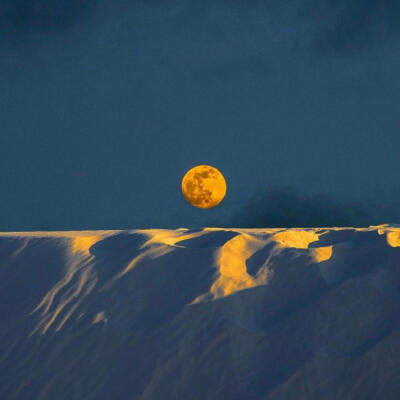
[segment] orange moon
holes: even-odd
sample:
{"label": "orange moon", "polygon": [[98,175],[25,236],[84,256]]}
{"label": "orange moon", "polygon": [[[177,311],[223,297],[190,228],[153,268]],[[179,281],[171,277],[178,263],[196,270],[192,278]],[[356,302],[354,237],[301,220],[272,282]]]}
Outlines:
{"label": "orange moon", "polygon": [[205,209],[217,206],[223,199],[226,193],[226,182],[222,173],[215,167],[208,165],[198,165],[187,171],[182,180],[181,186],[183,195],[188,202],[195,207]]}

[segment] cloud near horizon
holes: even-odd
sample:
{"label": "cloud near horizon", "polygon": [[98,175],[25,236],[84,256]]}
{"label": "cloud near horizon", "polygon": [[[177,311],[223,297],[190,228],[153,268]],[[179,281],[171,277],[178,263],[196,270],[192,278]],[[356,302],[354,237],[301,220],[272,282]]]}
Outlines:
{"label": "cloud near horizon", "polygon": [[301,227],[354,226],[356,227],[374,225],[377,221],[375,216],[370,209],[363,203],[358,201],[339,198],[329,195],[308,195],[300,193],[298,190],[288,187],[274,187],[254,195],[245,206],[236,211],[231,217],[224,221],[220,220],[214,220],[211,225],[218,226],[252,228],[261,228],[266,227],[270,228],[281,227]]}
{"label": "cloud near horizon", "polygon": [[[385,30],[395,38],[394,19],[399,17],[400,2],[370,0],[272,1],[220,0],[204,3],[172,1],[76,0],[0,0],[0,44],[2,48],[0,114],[2,132],[0,136],[1,230],[98,229],[161,227],[206,226],[209,220],[219,219],[218,225],[249,226],[365,225],[398,222],[398,148],[400,144],[398,112],[396,106],[399,102],[398,48],[380,39],[378,47],[373,44]],[[221,207],[204,214],[185,203],[180,191],[180,179],[189,167],[201,163],[216,165],[226,176],[230,192]],[[359,199],[360,203],[328,197],[311,197],[292,190],[265,191],[247,204],[249,189],[283,183],[295,186],[304,181],[309,193],[328,192]],[[389,200],[373,194],[376,205],[364,196],[382,188],[386,189]],[[362,38],[367,38],[368,49],[361,50]],[[341,51],[355,49],[343,58]]]}

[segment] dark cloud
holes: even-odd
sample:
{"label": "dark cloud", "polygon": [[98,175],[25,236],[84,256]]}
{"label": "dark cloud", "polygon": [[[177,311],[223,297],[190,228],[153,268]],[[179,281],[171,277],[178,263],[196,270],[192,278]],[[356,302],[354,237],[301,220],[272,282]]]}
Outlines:
{"label": "dark cloud", "polygon": [[[379,31],[395,32],[394,22],[400,6],[388,1],[292,0],[226,1],[205,2],[185,1],[103,0],[96,9],[97,0],[0,0],[0,41],[15,37],[32,45],[32,52],[24,47],[2,52],[0,63],[0,117],[2,129],[0,139],[1,224],[5,230],[204,226],[211,220],[227,213],[220,225],[262,226],[281,225],[365,225],[374,222],[356,205],[334,200],[309,198],[296,192],[268,192],[230,218],[235,208],[246,202],[248,187],[284,182],[291,186],[306,181],[309,192],[347,193],[353,199],[379,185],[393,190],[398,183],[397,153],[400,143],[396,106],[399,102],[397,63],[398,43],[390,47],[381,42],[360,57],[319,62],[322,57],[311,50],[315,45],[320,49],[355,48]],[[205,213],[184,203],[178,181],[191,166],[202,163],[214,164],[226,174],[229,189],[228,196],[220,206]],[[378,223],[395,223],[395,206],[390,206]],[[40,40],[41,46],[34,46],[34,40]],[[386,203],[379,197],[378,205]]]}
{"label": "dark cloud", "polygon": [[253,196],[247,204],[236,212],[228,221],[213,221],[212,225],[231,227],[262,228],[269,227],[312,227],[335,226],[368,226],[376,223],[375,217],[367,206],[357,201],[335,198],[329,195],[308,195],[302,194],[294,189],[285,187],[276,187]]}
{"label": "dark cloud", "polygon": [[[265,39],[289,44],[294,47],[311,48],[320,52],[334,52],[353,51],[378,40],[388,39],[399,27],[398,21],[400,16],[400,2],[395,0],[289,0],[284,2],[277,0],[262,0],[251,2],[244,0],[233,2],[225,0],[218,0],[197,6],[192,2],[187,2],[177,14],[180,23],[195,24],[200,21],[208,24],[209,28],[220,34],[227,34],[223,29],[239,28],[244,25],[251,24],[251,29],[257,29],[264,34]],[[218,24],[213,26],[209,22],[218,20]],[[244,30],[243,36],[247,35]]]}
{"label": "dark cloud", "polygon": [[[201,6],[192,1],[182,3],[172,0],[168,2],[153,1],[148,2],[136,0],[126,6],[137,10],[162,6],[168,16],[175,14],[174,20],[177,25],[186,24],[206,23],[208,28],[219,34],[247,23],[266,26],[275,25],[282,31],[282,40],[287,40],[305,45],[310,42],[320,50],[334,50],[354,48],[392,31],[397,29],[400,12],[400,3],[396,0],[304,0],[300,1],[290,0],[286,2],[261,0],[254,2],[243,0],[232,3],[225,0],[204,2]],[[56,31],[68,28],[88,16],[100,0],[0,0],[0,31],[2,36],[18,35],[35,31]],[[121,1],[116,0],[112,2],[104,1],[102,5],[108,4],[117,9]]]}
{"label": "dark cloud", "polygon": [[0,31],[2,36],[16,35],[20,34],[29,33],[36,30],[47,31],[61,30],[69,27],[80,21],[88,15],[93,8],[98,2],[98,0],[0,0]]}
{"label": "dark cloud", "polygon": [[400,3],[396,0],[337,0],[333,1],[329,0],[324,7],[313,2],[315,7],[315,18],[323,18],[323,22],[320,28],[315,35],[314,43],[319,50],[326,51],[345,50],[350,51],[368,44],[380,39],[387,39],[389,34],[391,34],[398,29],[398,21],[400,14]]}

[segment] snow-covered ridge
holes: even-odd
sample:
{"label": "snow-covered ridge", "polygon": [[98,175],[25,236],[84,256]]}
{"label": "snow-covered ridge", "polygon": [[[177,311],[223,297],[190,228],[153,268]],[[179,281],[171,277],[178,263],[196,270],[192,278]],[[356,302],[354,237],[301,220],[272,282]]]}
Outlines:
{"label": "snow-covered ridge", "polygon": [[222,228],[180,229],[172,230],[160,229],[64,232],[22,232],[0,233],[0,399],[68,400],[75,398],[88,400],[131,399],[145,400],[286,399],[398,399],[400,391],[397,362],[400,357],[400,268],[400,226],[384,225],[365,228],[229,229]]}
{"label": "snow-covered ridge", "polygon": [[[288,259],[302,255],[308,257],[308,262],[320,264],[321,275],[328,284],[340,279],[340,268],[335,267],[337,263],[342,261],[344,250],[347,258],[365,248],[365,244],[375,246],[400,247],[400,226],[382,225],[365,228],[324,228],[262,229],[216,228],[190,229],[182,228],[174,230],[160,229],[146,229],[123,231],[20,232],[10,233],[0,233],[0,249],[3,260],[21,258],[28,264],[30,259],[24,259],[26,250],[34,246],[58,247],[64,254],[63,272],[60,277],[42,297],[40,302],[33,307],[31,314],[36,318],[36,325],[30,334],[44,334],[50,330],[60,331],[71,318],[79,318],[81,305],[88,297],[96,292],[108,289],[127,276],[140,264],[147,263],[151,269],[151,262],[179,249],[194,249],[212,252],[215,271],[208,290],[192,299],[188,305],[223,298],[243,290],[267,284],[273,272],[272,265],[283,258]],[[110,267],[110,272],[105,280],[99,280],[98,264],[99,258],[103,265],[105,256]],[[264,258],[258,258],[257,263],[249,274],[247,262],[264,249],[266,249]],[[194,256],[187,268],[202,268]],[[107,319],[96,316],[95,321]],[[122,257],[124,262],[113,262]],[[53,268],[50,262],[48,268]]]}

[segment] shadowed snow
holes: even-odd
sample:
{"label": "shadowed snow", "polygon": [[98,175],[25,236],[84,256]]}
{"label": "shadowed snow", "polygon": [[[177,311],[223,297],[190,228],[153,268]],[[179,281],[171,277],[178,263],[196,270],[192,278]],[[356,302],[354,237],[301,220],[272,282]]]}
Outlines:
{"label": "shadowed snow", "polygon": [[398,315],[400,307],[399,226],[382,225],[362,228],[227,229],[223,228],[131,230],[127,231],[45,232],[0,233],[0,315],[3,321],[0,333],[0,374],[3,378],[0,388],[0,398],[59,400],[78,398],[90,400],[126,399],[157,400],[193,399],[198,400],[221,398],[236,400],[246,399],[319,398],[398,398],[398,373],[394,361],[400,357],[400,333]]}
{"label": "shadowed snow", "polygon": [[[119,231],[38,232],[1,233],[0,237],[9,237],[17,240],[19,245],[9,256],[13,258],[24,257],[24,253],[34,238],[46,238],[49,244],[63,247],[65,263],[63,275],[43,296],[41,300],[32,310],[32,314],[36,315],[37,321],[31,334],[38,333],[45,334],[52,327],[58,332],[74,316],[84,300],[97,290],[105,290],[130,273],[140,264],[161,258],[180,249],[195,248],[213,251],[215,273],[208,290],[196,297],[191,304],[218,299],[232,295],[240,291],[268,284],[271,271],[270,264],[280,257],[291,257],[284,252],[289,249],[299,255],[308,255],[310,262],[321,263],[321,276],[328,282],[334,282],[340,274],[340,268],[335,266],[345,250],[347,255],[353,251],[349,245],[350,241],[345,242],[335,239],[345,235],[356,238],[358,233],[375,233],[377,238],[385,234],[388,247],[400,247],[400,227],[383,225],[369,228],[246,229],[205,228],[198,230],[193,230],[182,228],[176,230],[158,229]],[[118,234],[138,235],[144,238],[144,242],[136,248],[126,244],[126,256],[123,261],[110,270],[110,277],[99,283],[98,255],[91,253],[91,248],[98,243],[103,242],[107,254],[107,238],[115,238],[116,242],[120,241]],[[266,258],[258,262],[253,275],[248,272],[246,261],[270,244],[274,244]],[[218,239],[213,235],[219,234]]]}

